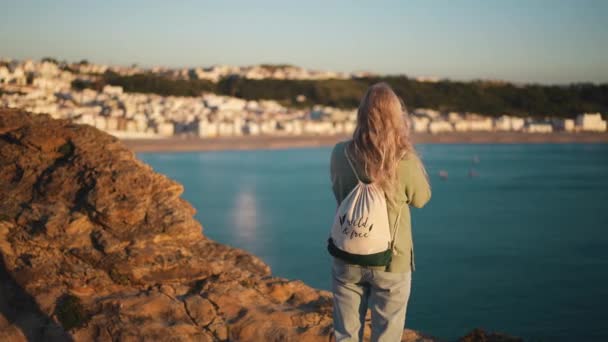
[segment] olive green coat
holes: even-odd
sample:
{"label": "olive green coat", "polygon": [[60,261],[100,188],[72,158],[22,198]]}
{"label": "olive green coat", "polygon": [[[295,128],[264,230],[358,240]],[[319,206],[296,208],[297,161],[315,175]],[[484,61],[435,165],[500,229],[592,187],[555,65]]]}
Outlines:
{"label": "olive green coat", "polygon": [[[395,243],[396,255],[392,255],[392,261],[385,271],[402,273],[415,270],[411,223],[410,206],[421,208],[428,202],[431,196],[431,191],[427,175],[419,158],[413,153],[409,153],[398,163],[397,180],[398,186],[391,191],[385,193],[387,200],[389,222],[392,228],[399,218]],[[351,140],[337,143],[332,152],[330,164],[330,173],[333,192],[338,205],[343,201],[357,184],[357,179],[350,166],[344,152],[344,148]],[[362,165],[353,160],[353,164],[357,172],[363,182],[371,182],[370,178],[366,174]],[[375,268],[386,269],[383,267],[371,267]]]}

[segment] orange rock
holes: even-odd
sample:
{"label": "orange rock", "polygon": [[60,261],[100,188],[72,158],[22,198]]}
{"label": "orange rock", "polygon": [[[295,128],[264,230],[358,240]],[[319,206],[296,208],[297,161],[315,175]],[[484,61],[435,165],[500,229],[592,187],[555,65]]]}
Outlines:
{"label": "orange rock", "polygon": [[72,287],[67,291],[71,294],[78,297],[89,297],[95,294],[95,289],[85,286],[79,286],[77,287]]}

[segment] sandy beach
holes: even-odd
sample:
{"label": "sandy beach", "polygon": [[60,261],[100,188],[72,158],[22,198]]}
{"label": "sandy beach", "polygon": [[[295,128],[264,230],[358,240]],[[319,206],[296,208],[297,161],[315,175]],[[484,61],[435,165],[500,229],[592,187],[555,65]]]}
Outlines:
{"label": "sandy beach", "polygon": [[[201,151],[239,150],[301,148],[314,147],[332,146],[337,142],[351,137],[347,135],[335,135],[333,136],[250,136],[211,138],[181,137],[175,137],[159,139],[126,139],[122,140],[129,148],[136,152],[178,152]],[[535,134],[508,132],[478,132],[474,133],[450,133],[434,135],[430,134],[415,134],[413,139],[416,144],[456,144],[465,143],[488,144],[496,143],[500,144],[519,143],[608,143],[608,133],[568,133],[562,132],[547,134]]]}

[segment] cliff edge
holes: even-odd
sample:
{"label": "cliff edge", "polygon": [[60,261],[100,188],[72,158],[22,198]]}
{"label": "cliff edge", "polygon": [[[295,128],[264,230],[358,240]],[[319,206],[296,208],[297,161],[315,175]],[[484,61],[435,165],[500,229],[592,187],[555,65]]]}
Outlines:
{"label": "cliff edge", "polygon": [[[116,138],[89,126],[13,110],[0,110],[0,341],[133,341],[137,340],[180,341],[328,341],[332,338],[331,293],[311,288],[301,282],[272,277],[268,266],[258,258],[244,251],[209,240],[202,233],[202,227],[193,217],[195,209],[180,197],[184,188],[142,162]],[[414,331],[405,330],[403,341],[433,340]]]}

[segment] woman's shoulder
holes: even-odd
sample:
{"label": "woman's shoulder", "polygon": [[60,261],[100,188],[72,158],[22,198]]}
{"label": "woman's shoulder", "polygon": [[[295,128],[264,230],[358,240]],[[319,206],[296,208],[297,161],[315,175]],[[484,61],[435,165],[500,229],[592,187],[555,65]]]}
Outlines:
{"label": "woman's shoulder", "polygon": [[401,159],[399,162],[399,168],[403,170],[407,170],[415,167],[419,167],[422,163],[421,159],[415,151],[408,151]]}
{"label": "woman's shoulder", "polygon": [[340,155],[341,154],[343,155],[344,151],[343,153],[345,146],[353,139],[347,139],[349,140],[344,140],[339,142],[335,144],[332,150],[332,158],[334,158]]}
{"label": "woman's shoulder", "polygon": [[338,142],[334,145],[334,149],[340,148],[344,148],[344,146],[345,146],[353,140],[351,139],[346,139],[348,140],[343,140]]}

